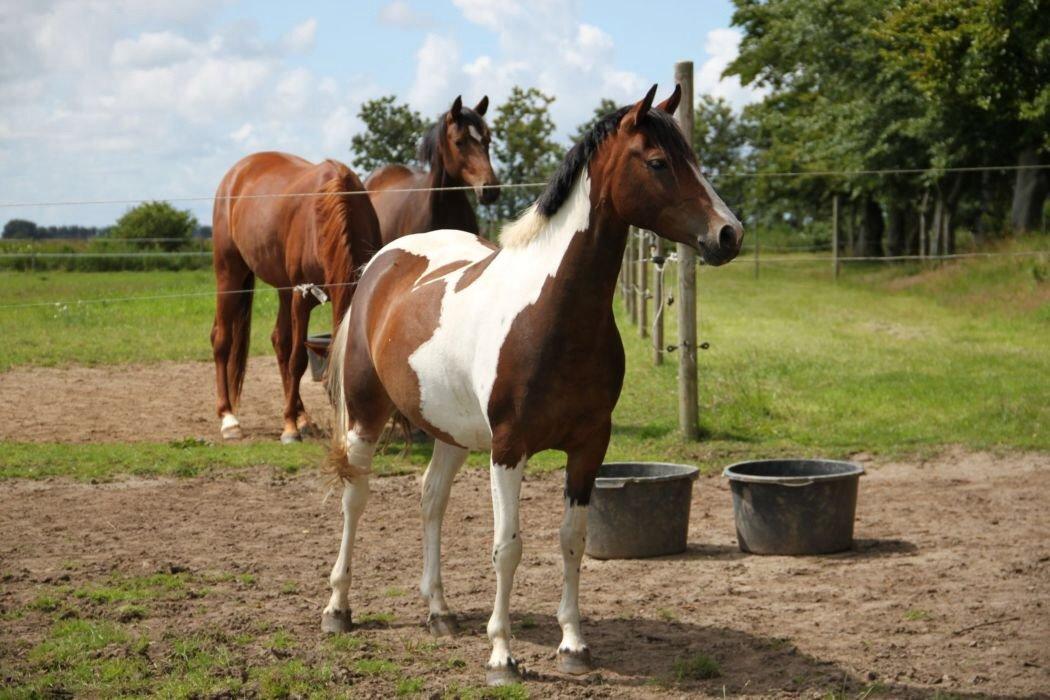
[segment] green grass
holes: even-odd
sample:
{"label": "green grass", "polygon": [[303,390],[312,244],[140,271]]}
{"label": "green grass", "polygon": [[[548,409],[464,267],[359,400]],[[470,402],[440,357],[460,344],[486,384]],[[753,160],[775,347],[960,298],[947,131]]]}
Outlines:
{"label": "green grass", "polygon": [[[748,261],[719,268],[699,268],[700,338],[711,346],[698,357],[702,441],[683,442],[677,430],[676,353],[667,354],[664,366],[652,366],[650,345],[626,319],[618,299],[617,308],[627,355],[627,377],[616,413],[608,460],[680,460],[714,470],[736,459],[794,454],[838,457],[861,451],[889,456],[931,453],[953,444],[972,449],[1050,449],[1050,432],[1039,428],[1050,423],[1050,349],[1050,265],[1046,257],[964,260],[936,266],[849,265],[835,284],[828,265],[797,254],[796,262],[764,264],[757,280]],[[126,303],[0,310],[0,369],[27,364],[150,362],[167,359],[208,360],[213,298],[205,296]],[[191,441],[166,444],[33,444],[0,442],[0,478],[65,476],[98,481],[125,475],[192,476],[214,470],[261,464],[289,472],[321,463],[324,445],[316,440],[289,447],[267,442],[232,445],[201,444]],[[213,285],[209,271],[176,272],[0,274],[0,303],[93,297],[207,291]],[[273,291],[260,291],[256,297],[252,352],[267,354],[276,301]],[[402,473],[423,467],[430,449],[416,444],[406,460],[396,443],[376,460],[379,473]],[[547,470],[564,466],[564,455],[548,452],[533,457],[532,469]],[[1049,247],[1037,236],[1014,243],[1011,250]],[[674,305],[668,308],[667,343],[675,342]],[[315,331],[326,327],[328,319],[323,311],[316,315]],[[487,456],[475,453],[469,464],[487,467]],[[667,275],[667,289],[674,289],[673,267]]]}
{"label": "green grass", "polygon": [[713,658],[701,653],[697,653],[690,656],[677,659],[674,663],[673,668],[675,679],[679,682],[698,680],[706,680],[718,677],[722,674],[719,665]]}

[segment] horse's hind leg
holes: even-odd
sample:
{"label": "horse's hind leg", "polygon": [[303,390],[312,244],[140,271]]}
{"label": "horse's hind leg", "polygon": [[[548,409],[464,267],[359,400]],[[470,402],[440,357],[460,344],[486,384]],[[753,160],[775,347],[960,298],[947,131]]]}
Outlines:
{"label": "horse's hind leg", "polygon": [[444,594],[441,573],[441,527],[452,483],[456,474],[466,460],[468,453],[466,449],[436,440],[432,457],[424,476],[422,491],[423,541],[423,571],[420,587],[421,594],[430,607],[426,625],[434,636],[453,635],[457,632],[455,616],[449,612]]}
{"label": "horse's hind leg", "polygon": [[492,651],[486,669],[486,678],[489,685],[502,685],[519,682],[521,678],[516,662],[510,651],[511,630],[509,608],[514,575],[522,556],[522,541],[519,524],[519,501],[522,478],[526,463],[524,456],[499,449],[494,445],[490,471],[491,490],[494,515],[494,536],[492,560],[496,573],[496,597],[492,613],[487,626],[487,633],[492,645]]}
{"label": "horse's hind leg", "polygon": [[238,439],[242,437],[241,427],[235,414],[247,359],[247,351],[250,331],[254,276],[238,257],[234,259],[224,259],[221,265],[217,262],[216,277],[217,285],[216,312],[211,335],[216,373],[217,414],[221,419],[221,434],[224,439]]}
{"label": "horse's hind leg", "polygon": [[343,521],[342,537],[338,556],[330,576],[332,592],[330,600],[323,613],[322,631],[334,633],[348,631],[351,626],[351,611],[348,598],[352,577],[352,554],[358,521],[368,501],[372,461],[379,437],[393,410],[393,405],[376,375],[367,352],[358,350],[348,362],[345,378],[345,405],[336,407],[336,419],[333,426],[334,431],[346,430],[345,439],[338,440],[342,454],[333,454],[332,461],[336,474],[343,483],[342,507]]}

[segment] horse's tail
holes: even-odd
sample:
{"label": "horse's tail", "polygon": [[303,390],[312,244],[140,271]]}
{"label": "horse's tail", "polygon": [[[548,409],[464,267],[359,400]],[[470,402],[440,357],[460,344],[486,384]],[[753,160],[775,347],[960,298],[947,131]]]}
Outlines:
{"label": "horse's tail", "polygon": [[254,275],[250,274],[245,282],[244,290],[234,294],[235,305],[230,331],[232,337],[230,349],[230,356],[226,366],[228,392],[231,407],[235,412],[238,406],[244,380],[249,348],[254,290]]}
{"label": "horse's tail", "polygon": [[352,309],[348,309],[338,326],[329,347],[328,362],[324,378],[325,387],[334,411],[332,430],[332,439],[330,452],[326,461],[328,470],[336,481],[343,482],[350,481],[353,477],[369,473],[369,470],[353,466],[349,461],[347,451],[347,435],[350,428],[350,417],[346,399],[344,375],[346,355],[350,333],[350,316]]}

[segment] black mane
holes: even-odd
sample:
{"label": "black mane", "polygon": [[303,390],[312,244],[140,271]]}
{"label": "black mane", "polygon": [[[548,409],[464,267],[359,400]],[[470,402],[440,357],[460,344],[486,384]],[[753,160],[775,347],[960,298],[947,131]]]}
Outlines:
{"label": "black mane", "polygon": [[[586,136],[573,146],[537,201],[536,210],[548,219],[555,214],[569,197],[573,186],[582,169],[586,167],[603,142],[618,129],[620,122],[633,105],[628,105],[600,119]],[[655,144],[663,149],[669,159],[674,160],[682,158],[695,163],[695,155],[673,117],[661,109],[650,109],[642,124],[642,128]]]}
{"label": "black mane", "polygon": [[[422,163],[428,164],[432,169],[439,165],[441,139],[448,115],[447,111],[440,115],[435,123],[424,135],[419,145],[416,158]],[[479,133],[483,134],[488,130],[482,117],[473,110],[464,106],[461,110],[459,121],[476,127]]]}

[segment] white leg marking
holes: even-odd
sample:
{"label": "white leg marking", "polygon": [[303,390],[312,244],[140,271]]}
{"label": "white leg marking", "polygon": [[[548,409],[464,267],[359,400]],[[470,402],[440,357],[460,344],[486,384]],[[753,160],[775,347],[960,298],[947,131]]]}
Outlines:
{"label": "white leg marking", "polygon": [[360,470],[371,471],[373,456],[376,449],[376,443],[368,441],[360,437],[356,429],[347,432],[346,443],[346,448],[347,458],[350,464]]}
{"label": "white leg marking", "polygon": [[421,595],[428,602],[430,615],[446,615],[449,611],[445,600],[441,575],[441,530],[451,486],[456,474],[466,459],[468,450],[439,441],[435,441],[433,456],[424,475],[421,500],[423,523],[423,571],[420,586]]}
{"label": "white leg marking", "polygon": [[343,526],[342,537],[339,554],[331,573],[330,578],[332,593],[329,604],[323,612],[328,613],[349,610],[348,594],[351,583],[351,561],[355,535],[358,521],[367,503],[370,491],[369,475],[356,476],[352,482],[347,482],[344,487],[342,499]]}
{"label": "white leg marking", "polygon": [[522,555],[522,543],[519,529],[519,498],[525,462],[523,458],[516,466],[508,467],[491,463],[490,477],[494,516],[494,531],[493,560],[497,581],[497,589],[493,611],[487,626],[487,633],[493,645],[488,667],[506,666],[513,662],[510,650],[510,627],[509,606],[514,574]]}
{"label": "white leg marking", "polygon": [[222,415],[221,430],[225,431],[231,428],[239,427],[239,421],[232,412],[227,412]]}
{"label": "white leg marking", "polygon": [[559,651],[579,652],[587,648],[580,631],[580,616],[578,603],[579,591],[580,567],[585,546],[587,522],[587,506],[573,505],[566,499],[565,513],[560,533],[560,541],[562,550],[564,569],[564,581],[563,592],[557,615],[558,621],[562,628],[563,635]]}

